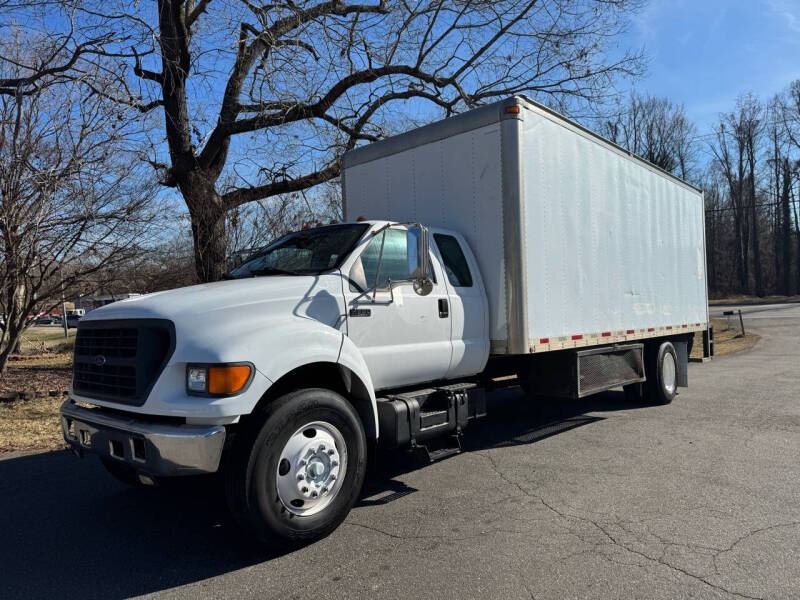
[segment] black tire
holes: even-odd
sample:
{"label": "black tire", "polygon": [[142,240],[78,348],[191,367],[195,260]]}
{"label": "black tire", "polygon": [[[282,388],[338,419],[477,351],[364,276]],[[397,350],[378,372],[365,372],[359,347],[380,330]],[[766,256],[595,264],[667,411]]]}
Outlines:
{"label": "black tire", "polygon": [[677,355],[673,343],[667,341],[652,347],[648,352],[646,365],[647,383],[646,387],[647,399],[651,404],[664,405],[671,403],[677,394]]}
{"label": "black tire", "polygon": [[[258,414],[251,417],[250,422],[237,436],[225,467],[225,491],[231,513],[244,532],[262,542],[280,546],[291,547],[307,543],[328,535],[344,520],[360,494],[367,466],[367,442],[362,423],[352,405],[340,395],[330,390],[313,388],[291,392],[271,402]],[[319,512],[309,516],[299,516],[289,511],[279,497],[277,483],[280,455],[292,435],[305,425],[315,421],[329,423],[339,430],[346,446],[348,464],[339,490],[329,504]]]}
{"label": "black tire", "polygon": [[109,458],[101,458],[101,461],[106,470],[116,479],[121,482],[132,487],[142,488],[147,487],[153,487],[143,484],[139,479],[136,470],[129,466]]}

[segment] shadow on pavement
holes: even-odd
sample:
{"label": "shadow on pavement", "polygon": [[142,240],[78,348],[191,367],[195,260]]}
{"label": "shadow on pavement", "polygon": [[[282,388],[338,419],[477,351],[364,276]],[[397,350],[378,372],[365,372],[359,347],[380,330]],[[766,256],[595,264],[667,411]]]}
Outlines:
{"label": "shadow on pavement", "polygon": [[[267,561],[281,554],[244,540],[229,520],[221,494],[207,482],[162,489],[131,489],[111,478],[94,456],[79,460],[65,451],[0,460],[0,529],[3,537],[0,552],[0,598],[122,598],[169,589]],[[603,419],[584,413],[633,409],[620,392],[608,392],[583,401],[548,403],[549,409],[523,398],[515,387],[492,394],[488,417],[471,425],[464,446],[465,452],[533,442]],[[379,468],[380,475],[371,476],[359,505],[365,507],[383,504],[416,491],[393,478],[425,465],[395,453],[395,459]]]}
{"label": "shadow on pavement", "polygon": [[[486,417],[470,423],[462,442],[462,451],[467,452],[527,444],[532,444],[544,439],[605,419],[601,416],[588,414],[643,408],[647,405],[633,403],[627,400],[621,391],[610,391],[578,400],[569,400],[550,398],[527,399],[516,386],[492,392],[487,401],[488,413]],[[380,467],[366,482],[364,492],[358,506],[387,503],[415,491],[394,479],[404,474],[425,467],[426,463],[408,453],[393,452],[379,454]]]}

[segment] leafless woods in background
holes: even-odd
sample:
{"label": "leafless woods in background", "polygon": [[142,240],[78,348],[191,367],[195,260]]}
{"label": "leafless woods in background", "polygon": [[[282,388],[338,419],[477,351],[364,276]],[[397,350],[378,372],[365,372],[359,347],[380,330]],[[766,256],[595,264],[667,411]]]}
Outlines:
{"label": "leafless woods in background", "polygon": [[[99,95],[88,95],[81,82],[62,78],[57,83],[46,76],[24,85],[18,83],[15,94],[0,93],[0,280],[0,374],[5,369],[10,353],[14,350],[31,314],[55,304],[65,294],[72,293],[101,272],[125,263],[147,247],[151,225],[156,217],[152,204],[154,186],[125,160],[123,148],[132,133],[127,127],[120,107]],[[7,63],[46,65],[53,57],[39,41],[18,31],[14,37],[2,39],[2,49]],[[7,69],[3,73],[25,81],[26,68]]]}

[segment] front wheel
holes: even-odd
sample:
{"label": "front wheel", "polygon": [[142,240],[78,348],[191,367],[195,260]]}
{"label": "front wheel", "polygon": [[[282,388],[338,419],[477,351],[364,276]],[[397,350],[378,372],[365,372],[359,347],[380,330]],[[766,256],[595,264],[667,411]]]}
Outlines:
{"label": "front wheel", "polygon": [[360,493],[366,470],[366,437],[359,418],[352,406],[340,394],[324,389],[307,389],[290,393],[269,404],[259,425],[245,429],[236,441],[226,472],[226,493],[232,513],[242,527],[264,542],[295,544],[309,542],[328,535],[344,520]]}

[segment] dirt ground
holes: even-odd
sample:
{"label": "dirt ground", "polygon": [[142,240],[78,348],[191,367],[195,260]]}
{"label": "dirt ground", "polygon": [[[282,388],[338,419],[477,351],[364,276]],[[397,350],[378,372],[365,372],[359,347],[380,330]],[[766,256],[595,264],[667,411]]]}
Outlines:
{"label": "dirt ground", "polygon": [[71,378],[71,366],[64,367],[28,366],[23,363],[15,361],[7,369],[0,379],[0,398],[8,393],[25,392],[43,392],[47,394],[53,392],[62,393],[68,389]]}
{"label": "dirt ground", "polygon": [[4,374],[0,378],[0,452],[13,450],[54,449],[64,447],[61,438],[58,411],[71,380],[72,354],[76,329],[69,330],[69,335],[66,339],[60,326],[34,326],[25,332],[21,344],[20,353],[12,356]]}
{"label": "dirt ground", "polygon": [[[746,331],[746,335],[742,337],[738,319],[731,319],[729,323],[723,319],[712,319],[712,323],[714,330],[714,350],[715,356],[721,356],[744,350],[750,348],[756,344],[761,337],[756,334]],[[702,339],[698,340],[696,336],[695,344],[693,350],[693,356],[702,346]]]}

